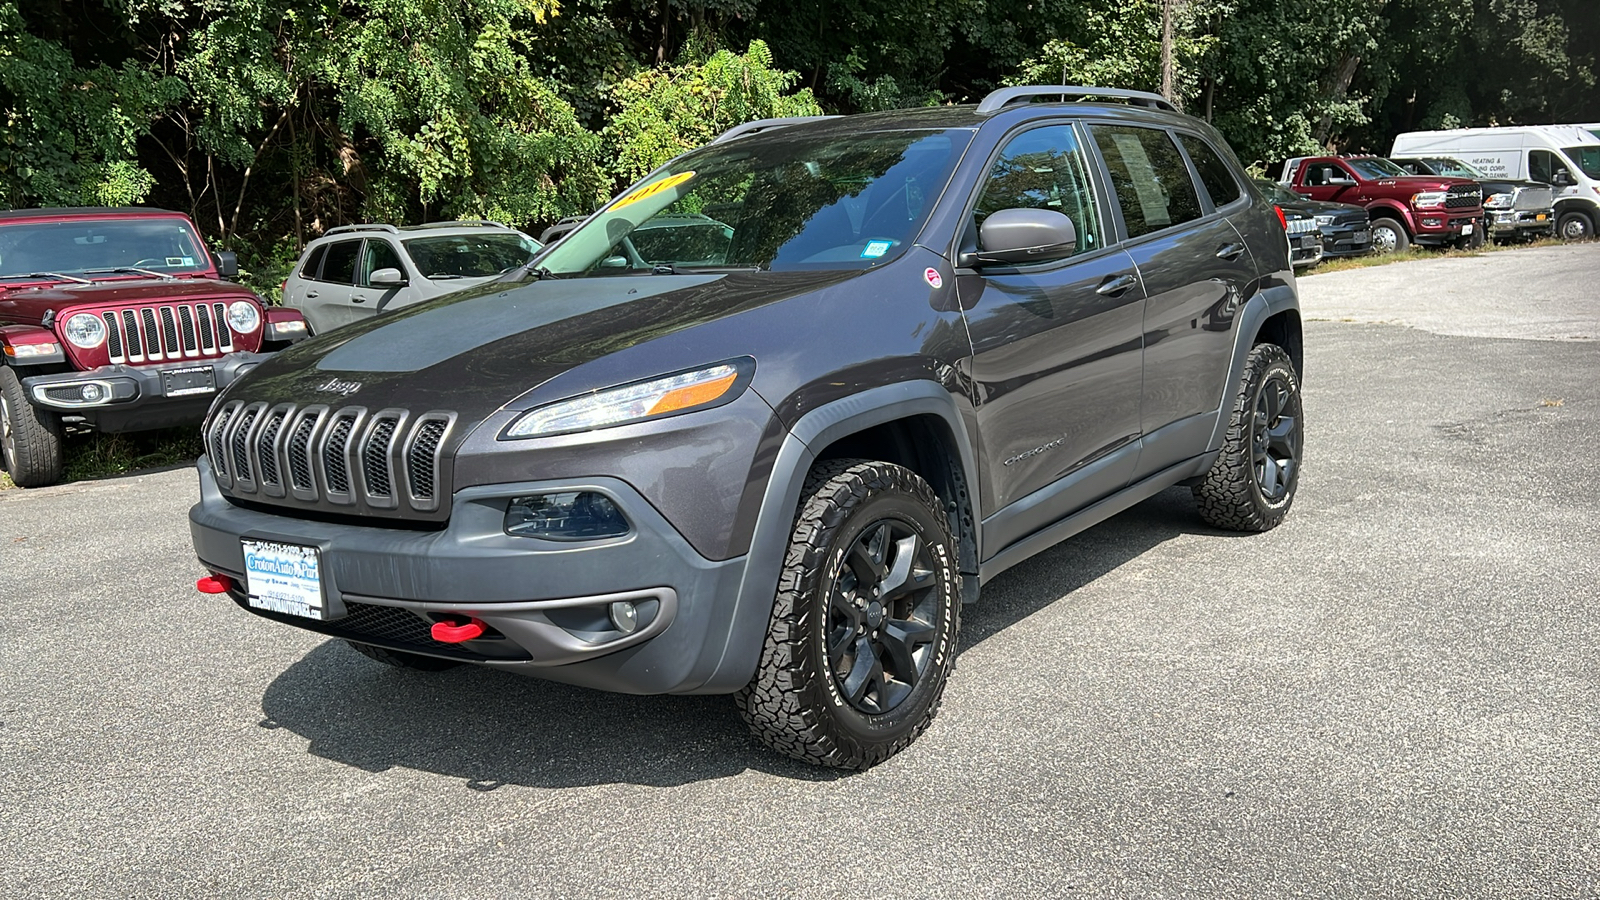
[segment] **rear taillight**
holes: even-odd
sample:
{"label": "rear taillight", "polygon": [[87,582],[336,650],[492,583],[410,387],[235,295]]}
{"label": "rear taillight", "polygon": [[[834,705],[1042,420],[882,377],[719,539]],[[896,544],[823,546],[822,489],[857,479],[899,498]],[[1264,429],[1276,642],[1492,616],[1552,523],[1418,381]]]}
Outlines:
{"label": "rear taillight", "polygon": [[1283,209],[1279,206],[1274,205],[1274,209],[1281,226],[1287,233],[1288,227],[1287,219]]}

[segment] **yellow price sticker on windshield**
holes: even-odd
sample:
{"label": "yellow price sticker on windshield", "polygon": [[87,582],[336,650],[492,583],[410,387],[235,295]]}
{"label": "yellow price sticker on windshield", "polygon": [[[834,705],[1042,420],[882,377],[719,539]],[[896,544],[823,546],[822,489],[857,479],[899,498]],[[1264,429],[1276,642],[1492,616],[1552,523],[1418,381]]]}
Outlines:
{"label": "yellow price sticker on windshield", "polygon": [[687,171],[641,187],[625,195],[614,204],[612,209],[618,209],[649,198],[686,182],[694,177],[695,171]]}

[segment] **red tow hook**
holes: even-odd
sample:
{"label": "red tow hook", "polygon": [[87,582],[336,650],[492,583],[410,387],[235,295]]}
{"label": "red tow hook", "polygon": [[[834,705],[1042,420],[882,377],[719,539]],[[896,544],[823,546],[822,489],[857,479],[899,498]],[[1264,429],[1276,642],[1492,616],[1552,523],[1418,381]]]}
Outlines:
{"label": "red tow hook", "polygon": [[228,592],[232,586],[232,580],[226,575],[213,574],[198,579],[195,586],[199,592],[207,594],[219,594]]}
{"label": "red tow hook", "polygon": [[485,623],[474,617],[463,624],[456,624],[446,621],[436,622],[431,629],[431,635],[434,640],[444,643],[455,644],[475,639],[484,634],[486,629]]}

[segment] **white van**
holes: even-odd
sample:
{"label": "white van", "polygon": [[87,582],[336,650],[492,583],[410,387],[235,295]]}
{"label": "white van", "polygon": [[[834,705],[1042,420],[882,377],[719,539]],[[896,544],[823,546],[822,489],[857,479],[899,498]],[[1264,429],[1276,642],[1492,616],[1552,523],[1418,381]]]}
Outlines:
{"label": "white van", "polygon": [[1566,239],[1594,238],[1600,221],[1600,137],[1580,125],[1548,125],[1410,132],[1396,136],[1390,155],[1396,157],[1447,156],[1462,160],[1492,176],[1543,182],[1556,186],[1556,234]]}

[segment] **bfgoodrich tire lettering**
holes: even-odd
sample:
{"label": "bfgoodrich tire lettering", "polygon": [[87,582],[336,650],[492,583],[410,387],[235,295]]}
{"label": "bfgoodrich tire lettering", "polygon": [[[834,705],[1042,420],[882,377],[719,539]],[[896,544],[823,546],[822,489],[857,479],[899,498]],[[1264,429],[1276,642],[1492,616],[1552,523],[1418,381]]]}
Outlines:
{"label": "bfgoodrich tire lettering", "polygon": [[35,487],[53,484],[61,479],[64,467],[63,430],[59,418],[52,413],[39,410],[29,402],[16,371],[8,366],[0,366],[0,447],[5,469],[19,487]]}
{"label": "bfgoodrich tire lettering", "polygon": [[742,715],[756,736],[777,751],[812,763],[854,769],[870,767],[904,748],[927,728],[936,713],[953,659],[959,622],[959,588],[954,543],[939,501],[927,483],[906,468],[883,462],[839,459],[818,464],[808,476],[785,561],[758,670],[750,683],[735,696]]}
{"label": "bfgoodrich tire lettering", "polygon": [[1229,424],[1221,453],[1200,483],[1192,489],[1202,516],[1210,525],[1231,530],[1259,532],[1276,527],[1288,513],[1297,487],[1303,439],[1303,419],[1298,378],[1288,354],[1276,344],[1258,344],[1250,351],[1231,409]]}

